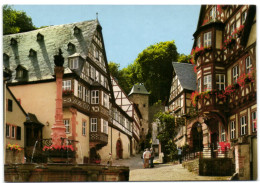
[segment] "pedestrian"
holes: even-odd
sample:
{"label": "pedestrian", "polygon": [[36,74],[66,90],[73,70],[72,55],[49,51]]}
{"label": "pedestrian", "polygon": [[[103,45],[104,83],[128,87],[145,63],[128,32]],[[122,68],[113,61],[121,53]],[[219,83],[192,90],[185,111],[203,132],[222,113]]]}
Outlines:
{"label": "pedestrian", "polygon": [[144,168],[148,168],[149,166],[149,160],[151,156],[151,154],[148,147],[147,149],[146,147],[146,151],[144,153]]}
{"label": "pedestrian", "polygon": [[145,168],[144,156],[145,154],[146,149],[144,149],[142,156],[143,164],[143,168]]}
{"label": "pedestrian", "polygon": [[179,148],[177,149],[178,153],[179,164],[183,163],[182,162],[182,150],[183,149]]}
{"label": "pedestrian", "polygon": [[150,168],[153,168],[154,166],[153,162],[155,154],[153,150],[153,148],[150,148],[151,157],[150,160]]}
{"label": "pedestrian", "polygon": [[112,157],[112,153],[110,152],[108,157],[107,166],[112,166],[112,161],[113,161]]}

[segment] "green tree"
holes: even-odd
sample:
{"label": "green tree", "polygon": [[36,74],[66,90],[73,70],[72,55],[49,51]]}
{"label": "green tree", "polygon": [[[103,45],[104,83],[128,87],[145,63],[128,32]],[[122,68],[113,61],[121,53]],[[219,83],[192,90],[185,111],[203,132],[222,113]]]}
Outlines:
{"label": "green tree", "polygon": [[179,63],[190,63],[191,56],[189,55],[182,54],[180,55],[179,56],[177,60]]}
{"label": "green tree", "polygon": [[12,7],[8,5],[4,5],[3,8],[3,33],[4,35],[8,34],[12,34],[16,33],[29,31],[34,30],[37,28],[32,24],[32,20],[29,16],[28,17],[24,11],[19,11],[12,9]]}
{"label": "green tree", "polygon": [[178,55],[177,49],[174,41],[167,41],[165,42],[161,42],[150,46],[144,50],[139,54],[137,58],[134,62],[135,72],[136,77],[139,82],[143,82],[145,86],[150,93],[151,94],[149,100],[151,105],[152,104],[160,99],[165,102],[169,94],[170,86],[171,86],[172,74],[173,70],[172,63],[177,61]]}
{"label": "green tree", "polygon": [[159,125],[160,131],[157,136],[162,146],[162,152],[164,152],[164,156],[166,161],[171,161],[175,159],[176,159],[177,154],[177,150],[176,145],[173,140],[175,135],[176,135],[175,128],[175,120],[174,116],[173,116],[167,112],[163,112],[159,111],[154,117],[160,121]]}

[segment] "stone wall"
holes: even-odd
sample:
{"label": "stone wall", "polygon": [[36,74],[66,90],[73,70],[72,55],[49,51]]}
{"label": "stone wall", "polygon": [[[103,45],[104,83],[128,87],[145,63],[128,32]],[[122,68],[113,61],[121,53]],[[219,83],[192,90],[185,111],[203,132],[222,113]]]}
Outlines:
{"label": "stone wall", "polygon": [[231,158],[212,158],[208,159],[200,159],[199,162],[199,175],[208,176],[232,176],[232,175],[234,172],[234,166]]}
{"label": "stone wall", "polygon": [[81,165],[59,164],[18,164],[14,165],[5,165],[4,170],[5,176],[4,180],[8,182],[58,182],[69,182],[92,181],[129,181],[129,167],[121,166],[115,166],[93,165]]}

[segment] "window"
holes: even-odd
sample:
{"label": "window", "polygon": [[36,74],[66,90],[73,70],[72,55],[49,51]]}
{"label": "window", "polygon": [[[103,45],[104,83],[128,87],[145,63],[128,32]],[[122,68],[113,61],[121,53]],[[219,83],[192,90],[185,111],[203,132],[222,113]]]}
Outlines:
{"label": "window", "polygon": [[91,132],[97,132],[97,118],[91,118]]}
{"label": "window", "polygon": [[214,7],[210,10],[209,17],[211,21],[212,19],[215,20],[216,18],[216,6],[212,6]]}
{"label": "window", "polygon": [[93,79],[95,79],[95,75],[96,71],[95,73],[95,68],[92,66],[90,66],[90,77]]}
{"label": "window", "polygon": [[231,133],[230,134],[230,138],[233,139],[235,138],[235,121],[231,121],[230,124],[230,129]]}
{"label": "window", "polygon": [[114,118],[117,122],[118,120],[118,116],[117,109],[115,109],[114,112]]}
{"label": "window", "polygon": [[82,123],[82,135],[85,136],[86,134],[86,122],[84,120]]}
{"label": "window", "polygon": [[232,68],[233,78],[233,82],[236,82],[239,76],[239,68],[237,64],[236,66]]}
{"label": "window", "polygon": [[234,30],[235,32],[236,26],[235,21],[230,27],[230,34],[232,37],[233,39],[235,37]]}
{"label": "window", "polygon": [[201,78],[199,78],[198,81],[198,91],[200,94],[201,90]]}
{"label": "window", "polygon": [[216,88],[220,90],[225,90],[225,75],[223,74],[216,74],[216,83],[217,87]]}
{"label": "window", "polygon": [[83,89],[84,93],[83,100],[89,103],[90,103],[90,99],[89,94],[90,91],[86,88],[84,87]]}
{"label": "window", "polygon": [[105,93],[103,93],[103,105],[107,108],[109,108],[109,98],[107,94]]}
{"label": "window", "polygon": [[12,106],[13,103],[11,99],[8,99],[8,107],[7,105],[8,111],[12,112],[13,106],[12,108],[13,104]]}
{"label": "window", "polygon": [[249,73],[251,71],[252,67],[252,62],[250,56],[248,56],[245,61],[246,61],[246,73]]}
{"label": "window", "polygon": [[66,133],[70,133],[70,123],[69,119],[65,119],[64,121],[63,119],[65,127],[65,131]]}
{"label": "window", "polygon": [[104,76],[101,74],[100,73],[101,78],[100,76],[101,80],[101,85],[104,86]]}
{"label": "window", "polygon": [[83,85],[82,87],[79,83],[78,88],[78,97],[81,99],[83,99]]}
{"label": "window", "polygon": [[6,124],[6,137],[10,137],[10,125]]}
{"label": "window", "polygon": [[204,91],[210,91],[212,87],[211,82],[211,75],[207,75],[205,76],[204,77]]}
{"label": "window", "polygon": [[73,57],[75,58],[70,58],[69,65],[70,65],[70,69],[78,69],[79,62],[78,64],[79,60],[79,58],[77,57]]}
{"label": "window", "polygon": [[16,127],[15,126],[11,126],[11,138],[15,138],[15,133],[16,129],[15,131]]}
{"label": "window", "polygon": [[244,135],[246,134],[246,116],[242,116],[240,119],[240,127],[241,133],[239,134]]}
{"label": "window", "polygon": [[95,90],[91,91],[91,104],[99,104],[99,91],[98,90]]}
{"label": "window", "polygon": [[67,90],[71,90],[71,80],[66,80],[62,82],[62,87],[63,91]]}
{"label": "window", "polygon": [[198,37],[197,42],[197,47],[199,47],[200,49],[201,45],[201,37]]}
{"label": "window", "polygon": [[103,133],[109,134],[108,133],[108,122],[105,120],[103,120]]}
{"label": "window", "polygon": [[21,140],[21,127],[17,126],[16,129],[16,140]]}
{"label": "window", "polygon": [[241,24],[244,24],[247,16],[247,12],[245,11],[244,11],[241,16]]}
{"label": "window", "polygon": [[256,111],[252,112],[252,132],[256,132],[257,131],[257,127],[256,124],[257,126],[256,115]]}
{"label": "window", "polygon": [[206,32],[208,33],[204,33],[204,47],[210,47],[211,45],[211,32]]}
{"label": "window", "polygon": [[99,73],[96,69],[96,72],[95,81],[100,82],[99,79]]}
{"label": "window", "polygon": [[99,52],[99,62],[102,62],[102,52]]}
{"label": "window", "polygon": [[225,130],[223,126],[221,126],[221,141],[224,142],[226,141],[226,137]]}
{"label": "window", "polygon": [[24,70],[20,69],[18,70],[17,70],[16,74],[16,78],[23,78],[23,71]]}

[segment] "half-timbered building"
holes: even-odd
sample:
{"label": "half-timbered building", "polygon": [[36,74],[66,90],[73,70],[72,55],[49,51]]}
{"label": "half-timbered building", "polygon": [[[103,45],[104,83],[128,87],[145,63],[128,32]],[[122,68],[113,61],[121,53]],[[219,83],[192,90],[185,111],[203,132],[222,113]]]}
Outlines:
{"label": "half-timbered building", "polygon": [[[88,162],[92,162],[99,158],[98,153],[102,159],[107,157],[109,152],[112,152],[113,158],[124,158],[130,156],[130,144],[132,133],[132,118],[115,103],[113,90],[109,73],[101,25],[99,24],[98,20],[91,20],[82,22],[55,26],[51,26],[33,31],[3,36],[4,66],[12,72],[12,77],[8,84],[15,97],[20,99],[22,105],[26,112],[30,111],[35,114],[44,125],[42,129],[43,139],[49,139],[51,136],[53,124],[55,120],[55,105],[57,85],[54,70],[54,56],[61,50],[64,61],[64,70],[62,83],[63,121],[65,126],[66,138],[76,142],[76,159],[78,163]],[[119,111],[117,115],[111,113],[111,111]],[[120,157],[116,152],[122,151]],[[116,144],[122,143],[125,147]],[[35,143],[33,141],[30,146]]]}
{"label": "half-timbered building", "polygon": [[[257,109],[256,100],[256,6],[252,5],[202,5],[200,12],[197,28],[194,34],[194,43],[192,53],[192,63],[196,64],[196,74],[197,90],[192,95],[191,99],[193,104],[198,110],[198,117],[188,120],[187,127],[187,141],[191,149],[197,149],[203,151],[203,158],[220,158],[227,157],[232,158],[235,166],[235,171],[238,175],[240,180],[245,180],[256,179],[257,175],[257,158],[256,147],[257,143],[256,112]],[[198,130],[201,125],[202,131]],[[202,143],[204,147],[200,147]],[[200,138],[195,137],[200,136]]]}

